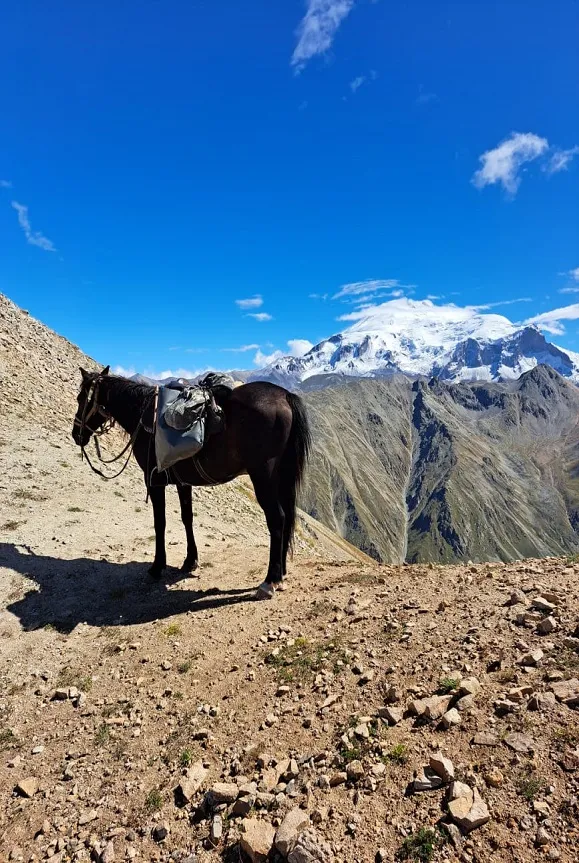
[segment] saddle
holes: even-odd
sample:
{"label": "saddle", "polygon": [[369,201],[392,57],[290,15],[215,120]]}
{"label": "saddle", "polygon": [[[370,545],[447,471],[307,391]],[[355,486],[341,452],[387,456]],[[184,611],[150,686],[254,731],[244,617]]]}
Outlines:
{"label": "saddle", "polygon": [[166,470],[181,460],[193,457],[201,450],[208,438],[222,430],[225,422],[223,409],[216,400],[216,395],[222,403],[224,396],[228,396],[237,384],[229,375],[218,373],[210,373],[193,387],[181,379],[170,380],[167,385],[159,387],[155,419],[155,451],[157,468],[159,472]]}

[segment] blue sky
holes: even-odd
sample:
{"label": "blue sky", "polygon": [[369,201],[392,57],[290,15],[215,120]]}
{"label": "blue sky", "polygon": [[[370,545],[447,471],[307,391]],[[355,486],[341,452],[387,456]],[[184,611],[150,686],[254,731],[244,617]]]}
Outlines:
{"label": "blue sky", "polygon": [[[465,306],[526,299],[495,310],[517,322],[579,302],[579,56],[576,49],[579,8],[574,0],[407,2],[356,0],[168,2],[125,0],[119,3],[21,0],[4,8],[0,71],[3,83],[0,144],[0,291],[101,361],[141,371],[251,366],[276,350],[297,351],[345,327],[337,318],[352,311],[356,295],[371,304],[400,289],[417,300],[431,296]],[[579,350],[579,306],[544,319],[557,343]],[[358,295],[341,288],[368,280],[375,283]]]}

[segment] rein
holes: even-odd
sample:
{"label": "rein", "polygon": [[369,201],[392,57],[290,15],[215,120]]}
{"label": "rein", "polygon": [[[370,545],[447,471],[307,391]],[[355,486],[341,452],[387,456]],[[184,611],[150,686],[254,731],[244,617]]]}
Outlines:
{"label": "rein", "polygon": [[[97,430],[90,430],[95,439],[95,446],[98,459],[103,464],[112,464],[119,461],[128,450],[127,458],[119,471],[111,476],[105,474],[91,462],[85,445],[81,445],[82,456],[87,462],[92,471],[106,481],[119,477],[127,468],[139,433],[144,426],[143,422],[145,413],[149,406],[150,400],[146,401],[134,432],[125,446],[119,454],[110,459],[103,459],[98,438],[109,432],[115,425],[115,419],[98,402],[98,388],[101,380],[100,376],[91,386],[87,396],[81,420],[74,418],[74,425],[79,426],[81,436],[89,419],[95,412],[105,418],[104,424]],[[87,414],[86,407],[92,398],[92,405]]]}

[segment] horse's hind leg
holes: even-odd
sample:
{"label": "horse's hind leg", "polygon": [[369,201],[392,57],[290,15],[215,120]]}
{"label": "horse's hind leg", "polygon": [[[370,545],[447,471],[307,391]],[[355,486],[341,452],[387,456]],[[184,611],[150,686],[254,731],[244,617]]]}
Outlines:
{"label": "horse's hind leg", "polygon": [[155,547],[155,557],[152,565],[149,570],[149,574],[155,578],[159,578],[162,572],[166,567],[165,536],[166,517],[165,512],[165,486],[159,486],[150,488],[150,496],[153,508],[156,546]]}
{"label": "horse's hind leg", "polygon": [[182,521],[185,529],[187,540],[187,556],[181,568],[183,572],[194,572],[198,567],[198,552],[194,538],[193,523],[192,490],[191,486],[179,485],[177,487],[180,503]]}
{"label": "horse's hind leg", "polygon": [[270,536],[270,550],[268,571],[265,580],[258,589],[258,596],[265,598],[273,598],[276,586],[280,584],[282,579],[283,562],[284,524],[285,520],[284,511],[279,500],[278,485],[275,468],[275,462],[270,462],[254,471],[250,471],[250,475],[254,488],[257,500],[264,512]]}

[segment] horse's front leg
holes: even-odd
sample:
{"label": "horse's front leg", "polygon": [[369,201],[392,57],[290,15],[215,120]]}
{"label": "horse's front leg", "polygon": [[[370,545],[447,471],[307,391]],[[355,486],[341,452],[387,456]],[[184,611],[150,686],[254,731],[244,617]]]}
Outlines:
{"label": "horse's front leg", "polygon": [[193,526],[192,486],[178,485],[177,487],[180,503],[182,521],[185,528],[187,543],[187,556],[181,568],[183,572],[194,572],[198,567],[198,553],[194,537]]}
{"label": "horse's front leg", "polygon": [[155,557],[152,565],[149,570],[149,574],[155,578],[159,578],[162,572],[166,567],[165,536],[166,519],[165,510],[165,486],[158,486],[150,489],[150,496],[153,508],[156,546],[155,544]]}

